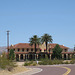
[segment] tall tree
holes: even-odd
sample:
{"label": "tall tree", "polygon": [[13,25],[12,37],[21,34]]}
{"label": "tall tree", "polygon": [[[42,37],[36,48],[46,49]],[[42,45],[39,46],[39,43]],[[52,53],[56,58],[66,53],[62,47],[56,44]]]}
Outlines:
{"label": "tall tree", "polygon": [[11,49],[9,53],[9,58],[10,60],[14,60],[15,58],[15,54],[13,49]]}
{"label": "tall tree", "polygon": [[31,46],[34,45],[35,49],[35,54],[36,52],[36,46],[40,44],[40,37],[39,39],[37,35],[33,35],[35,36],[31,37],[29,41]]}
{"label": "tall tree", "polygon": [[53,48],[53,52],[52,57],[54,58],[61,59],[62,55],[61,53],[63,49],[61,48],[60,47],[58,44]]}
{"label": "tall tree", "polygon": [[45,41],[46,47],[46,51],[47,53],[47,48],[48,42],[51,43],[52,43],[53,40],[51,35],[47,34],[43,34],[45,35],[41,36],[41,42],[44,43]]}

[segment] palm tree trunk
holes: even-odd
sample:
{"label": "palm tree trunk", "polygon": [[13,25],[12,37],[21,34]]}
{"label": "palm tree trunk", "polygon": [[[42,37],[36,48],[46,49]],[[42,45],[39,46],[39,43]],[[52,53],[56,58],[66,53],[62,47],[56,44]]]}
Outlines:
{"label": "palm tree trunk", "polygon": [[36,42],[35,44],[35,61],[36,59]]}
{"label": "palm tree trunk", "polygon": [[46,53],[47,51],[47,41],[46,43]]}
{"label": "palm tree trunk", "polygon": [[35,44],[35,55],[36,53],[36,42]]}

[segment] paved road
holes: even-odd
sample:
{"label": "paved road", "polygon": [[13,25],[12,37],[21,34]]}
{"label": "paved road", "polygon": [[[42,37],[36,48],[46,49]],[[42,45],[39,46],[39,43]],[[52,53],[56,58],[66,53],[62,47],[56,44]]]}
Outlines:
{"label": "paved road", "polygon": [[43,69],[43,71],[39,73],[33,75],[61,75],[67,71],[66,69],[57,67],[39,67]]}
{"label": "paved road", "polygon": [[67,75],[75,75],[75,65],[71,65],[69,66],[65,66],[71,69],[71,72]]}
{"label": "paved road", "polygon": [[[32,68],[34,69],[30,71],[22,74],[17,74],[20,75],[75,75],[75,65],[59,65],[61,66],[57,65],[51,65],[53,66],[48,65],[50,66],[36,66],[26,67],[28,68]],[[43,70],[40,72],[41,68]],[[37,73],[37,70],[38,70],[39,73]],[[37,69],[35,69],[36,67]]]}
{"label": "paved road", "polygon": [[[44,66],[38,67],[44,70],[43,71],[32,75],[74,75],[75,75],[75,65],[66,65],[62,66]],[[70,70],[72,71],[69,71]],[[65,74],[65,73],[66,73],[67,74]]]}

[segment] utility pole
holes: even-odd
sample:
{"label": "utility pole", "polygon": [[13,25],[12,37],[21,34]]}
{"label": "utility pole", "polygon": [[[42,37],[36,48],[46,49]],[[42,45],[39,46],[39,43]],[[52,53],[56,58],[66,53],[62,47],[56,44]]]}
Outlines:
{"label": "utility pole", "polygon": [[9,33],[10,31],[8,29],[7,34],[7,47],[9,50]]}

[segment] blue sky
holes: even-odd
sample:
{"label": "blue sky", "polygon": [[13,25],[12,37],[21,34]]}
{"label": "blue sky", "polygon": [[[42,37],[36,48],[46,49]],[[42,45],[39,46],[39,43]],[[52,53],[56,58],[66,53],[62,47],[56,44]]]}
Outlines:
{"label": "blue sky", "polygon": [[56,43],[67,46],[68,47],[73,48],[75,44],[75,0],[0,0],[0,46],[6,46],[7,44],[7,40],[6,31],[9,30],[10,30],[10,45],[12,44],[23,43],[27,43],[29,42],[29,38],[33,36],[34,35],[38,35],[40,37],[45,33],[47,33],[52,36],[53,40],[53,43]]}

